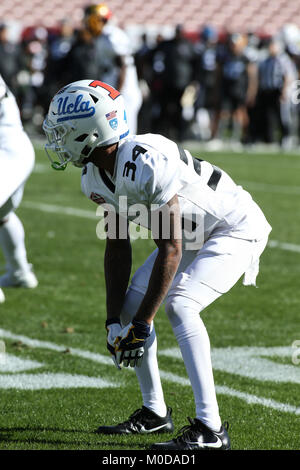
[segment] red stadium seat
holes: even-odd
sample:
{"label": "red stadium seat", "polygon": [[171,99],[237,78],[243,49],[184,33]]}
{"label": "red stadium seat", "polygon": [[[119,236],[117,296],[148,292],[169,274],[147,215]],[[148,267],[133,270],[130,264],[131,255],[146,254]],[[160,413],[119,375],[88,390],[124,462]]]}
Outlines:
{"label": "red stadium seat", "polygon": [[[163,0],[155,0],[145,3],[140,0],[128,0],[124,2],[117,0],[109,0],[108,3],[117,21],[124,26],[134,24],[143,26],[152,25],[174,26],[179,23],[183,24],[187,29],[194,29],[196,32],[203,23],[230,28],[234,25],[235,29],[243,29],[249,23],[254,30],[267,24],[271,24],[279,29],[284,23],[291,22],[300,26],[300,3],[289,0],[279,0],[275,2],[271,0],[226,0],[212,0],[208,2],[203,0],[171,0],[167,3]],[[0,17],[2,21],[21,21],[23,26],[34,25],[57,26],[60,20],[67,18],[71,19],[75,26],[79,26],[82,15],[82,9],[88,2],[84,0],[73,0],[69,2],[62,0],[54,0],[50,2],[42,2],[38,0],[12,0],[8,2],[0,2]]]}

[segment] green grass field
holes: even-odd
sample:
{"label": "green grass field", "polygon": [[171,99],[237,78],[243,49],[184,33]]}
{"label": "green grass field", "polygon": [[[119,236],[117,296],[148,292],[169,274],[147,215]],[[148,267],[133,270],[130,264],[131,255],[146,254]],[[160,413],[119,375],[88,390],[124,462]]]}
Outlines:
{"label": "green grass field", "polygon": [[[0,450],[90,450],[143,450],[162,437],[148,436],[114,437],[96,435],[93,431],[100,425],[120,422],[141,405],[141,397],[134,372],[128,369],[116,370],[107,354],[104,322],[106,317],[103,263],[104,242],[96,238],[96,205],[85,198],[80,189],[80,170],[70,166],[65,172],[56,172],[51,169],[44,151],[37,147],[36,168],[27,184],[23,201],[18,213],[25,226],[27,251],[39,280],[39,286],[36,290],[5,289],[6,302],[0,306],[0,340],[5,342],[7,357],[0,365]],[[300,366],[295,364],[300,356],[291,344],[300,340],[299,317],[300,295],[300,243],[299,239],[300,217],[300,160],[297,156],[284,154],[241,154],[211,153],[202,157],[223,168],[240,184],[249,190],[264,211],[273,228],[270,245],[263,254],[257,288],[243,287],[241,281],[226,295],[219,299],[203,312],[202,316],[210,335],[218,399],[222,419],[229,421],[232,449],[297,450],[300,446],[299,404]],[[156,318],[160,365],[167,404],[172,407],[176,431],[187,423],[186,416],[194,417],[194,401],[182,360],[179,356],[176,341],[162,308]],[[153,240],[137,240],[133,245],[133,271],[143,262],[154,247]],[[0,252],[0,266],[5,264]],[[171,357],[168,350],[174,348]]]}

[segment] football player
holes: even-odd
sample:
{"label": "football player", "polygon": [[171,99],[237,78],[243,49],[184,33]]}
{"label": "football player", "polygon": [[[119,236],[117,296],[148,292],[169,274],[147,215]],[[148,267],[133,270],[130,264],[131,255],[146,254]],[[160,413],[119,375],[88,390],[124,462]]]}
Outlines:
{"label": "football player", "polygon": [[87,29],[95,39],[96,43],[96,61],[99,66],[99,78],[103,81],[120,90],[127,106],[127,115],[128,125],[131,133],[135,134],[137,130],[138,113],[142,103],[142,95],[139,86],[136,68],[134,61],[132,46],[130,40],[125,31],[118,27],[110,21],[112,13],[108,6],[104,3],[88,5],[84,11],[84,22]]}
{"label": "football player", "polygon": [[[97,80],[83,80],[68,85],[58,92],[52,100],[43,127],[48,139],[46,151],[54,168],[65,169],[69,162],[82,167],[82,189],[86,196],[99,204],[108,212],[106,249],[104,260],[107,297],[107,347],[116,366],[134,366],[142,394],[143,406],[122,423],[110,426],[100,426],[97,432],[102,434],[160,433],[173,431],[171,410],[165,403],[157,361],[157,342],[153,321],[159,307],[163,304],[179,345],[194,394],[196,409],[195,419],[191,419],[179,437],[166,442],[153,444],[152,450],[230,449],[230,442],[226,425],[222,425],[217,402],[211,361],[209,337],[199,313],[233,286],[244,273],[244,284],[254,284],[258,272],[260,256],[266,245],[271,228],[263,213],[249,194],[223,171],[208,162],[193,158],[189,152],[163,136],[154,134],[136,135],[129,134],[123,98],[119,92],[107,84]],[[135,273],[129,286],[131,267],[131,248],[127,225],[130,220],[151,229],[157,248]],[[145,210],[145,217],[137,217],[136,208],[141,213]]]}
{"label": "football player", "polygon": [[[32,145],[27,135],[23,129],[19,111],[15,98],[0,75],[0,243],[6,262],[6,273],[0,277],[0,287],[16,287],[35,288],[38,283],[35,275],[32,270],[32,265],[28,263],[24,239],[25,237],[23,225],[20,219],[14,212],[21,202],[25,183],[32,171],[35,159],[34,150]],[[0,291],[0,300],[4,301],[4,294]]]}

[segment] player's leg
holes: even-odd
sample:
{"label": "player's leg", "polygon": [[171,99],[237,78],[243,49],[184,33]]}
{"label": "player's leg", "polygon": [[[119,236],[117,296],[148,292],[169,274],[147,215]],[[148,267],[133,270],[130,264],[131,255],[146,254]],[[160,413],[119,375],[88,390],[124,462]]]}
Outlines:
{"label": "player's leg", "polygon": [[27,259],[24,228],[22,223],[18,216],[14,213],[14,209],[18,207],[21,201],[23,193],[23,184],[6,202],[0,209],[0,246],[2,249],[6,263],[6,273],[0,277],[0,286],[5,287],[13,287],[18,286],[22,287],[33,288],[37,286],[37,280]]}
{"label": "player's leg", "polygon": [[[213,238],[206,242],[194,260],[185,271],[177,275],[169,292],[166,302],[166,311],[177,339],[194,394],[196,409],[196,419],[188,429],[188,434],[184,434],[181,439],[155,445],[157,449],[181,449],[186,449],[187,441],[191,442],[191,435],[198,436],[194,444],[194,448],[210,447],[229,448],[230,444],[226,430],[222,427],[215,390],[210,351],[210,341],[205,327],[199,315],[201,311],[233,286],[238,280],[253,264],[257,265],[257,260],[266,243],[266,239],[258,244],[243,240],[220,236]],[[254,281],[255,271],[250,281]]]}
{"label": "player's leg", "polygon": [[31,270],[31,266],[28,262],[26,253],[25,244],[24,228],[19,218],[14,212],[22,200],[24,184],[31,173],[34,165],[35,156],[33,147],[27,135],[22,131],[9,130],[1,132],[0,155],[0,247],[3,251],[7,266],[7,271],[0,279],[0,286],[13,286],[36,287],[37,281]]}
{"label": "player's leg", "polygon": [[[210,350],[210,342],[206,328],[199,314],[205,307],[194,300],[187,297],[176,294],[172,294],[168,296],[165,307],[181,352],[184,362],[193,390],[196,408],[196,417],[201,420],[211,428],[215,430],[219,429],[221,425],[218,406],[215,391]],[[220,294],[213,292],[208,292],[211,301],[215,300]],[[203,285],[198,288],[202,290],[203,297],[209,288]]]}

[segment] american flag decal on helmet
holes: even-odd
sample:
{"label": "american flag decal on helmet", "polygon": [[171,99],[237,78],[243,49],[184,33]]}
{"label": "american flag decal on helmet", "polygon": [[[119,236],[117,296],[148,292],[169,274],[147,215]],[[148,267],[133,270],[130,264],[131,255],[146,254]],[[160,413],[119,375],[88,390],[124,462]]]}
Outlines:
{"label": "american flag decal on helmet", "polygon": [[112,120],[110,119],[116,118],[117,112],[118,111],[111,111],[111,112],[106,114],[107,121],[108,120]]}

